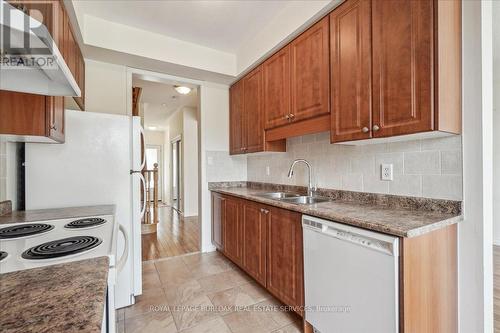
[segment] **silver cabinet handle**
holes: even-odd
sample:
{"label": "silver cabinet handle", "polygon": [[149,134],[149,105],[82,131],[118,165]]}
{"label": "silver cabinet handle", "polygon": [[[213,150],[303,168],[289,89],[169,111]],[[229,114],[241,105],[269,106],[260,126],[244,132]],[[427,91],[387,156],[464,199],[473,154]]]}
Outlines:
{"label": "silver cabinet handle", "polygon": [[285,119],[289,120],[290,119],[290,115],[287,114],[285,117]]}
{"label": "silver cabinet handle", "polygon": [[378,125],[373,125],[373,131],[377,131],[381,129],[380,128]]}
{"label": "silver cabinet handle", "polygon": [[369,132],[369,128],[367,127],[363,127],[362,130],[363,133],[368,133]]}
{"label": "silver cabinet handle", "polygon": [[261,213],[268,214],[269,212],[269,210],[262,208],[260,210]]}
{"label": "silver cabinet handle", "polygon": [[290,119],[292,119],[296,116],[294,114],[290,114]]}

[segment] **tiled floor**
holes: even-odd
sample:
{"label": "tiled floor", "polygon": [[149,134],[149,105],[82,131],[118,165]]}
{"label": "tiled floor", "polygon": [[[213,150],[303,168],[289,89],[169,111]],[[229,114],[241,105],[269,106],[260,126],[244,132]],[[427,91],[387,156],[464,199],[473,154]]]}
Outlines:
{"label": "tiled floor", "polygon": [[117,316],[118,332],[133,333],[174,332],[193,333],[197,332],[210,333],[267,333],[271,332],[290,333],[300,333],[301,322],[299,317],[293,313],[283,312],[276,308],[280,303],[237,267],[217,252],[202,254],[193,254],[153,261],[143,262],[143,294],[133,306],[119,310]]}

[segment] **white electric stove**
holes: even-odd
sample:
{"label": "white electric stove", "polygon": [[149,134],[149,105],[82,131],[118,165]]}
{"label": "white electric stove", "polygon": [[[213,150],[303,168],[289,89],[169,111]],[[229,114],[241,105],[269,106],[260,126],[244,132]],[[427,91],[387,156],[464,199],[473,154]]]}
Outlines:
{"label": "white electric stove", "polygon": [[116,281],[116,272],[120,270],[126,260],[127,249],[124,253],[123,257],[117,260],[116,246],[119,224],[114,222],[114,216],[110,215],[94,216],[22,223],[4,224],[0,225],[0,274],[16,271],[70,262],[105,256],[109,256],[109,265],[107,299],[102,328],[102,332],[115,332],[115,297],[114,292]]}

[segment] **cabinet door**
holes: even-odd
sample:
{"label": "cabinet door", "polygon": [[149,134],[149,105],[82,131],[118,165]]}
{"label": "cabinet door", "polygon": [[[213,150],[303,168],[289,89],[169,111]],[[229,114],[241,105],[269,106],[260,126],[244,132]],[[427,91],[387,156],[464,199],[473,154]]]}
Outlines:
{"label": "cabinet door", "polygon": [[243,267],[247,273],[264,286],[266,285],[266,249],[267,243],[266,239],[268,219],[270,216],[269,210],[258,204],[250,201],[244,201],[242,204],[242,251]]}
{"label": "cabinet door", "polygon": [[269,129],[283,125],[288,123],[288,117],[291,112],[290,89],[290,47],[286,46],[263,64],[264,70],[264,100],[265,128]]}
{"label": "cabinet door", "polygon": [[298,306],[302,306],[304,302],[303,269],[303,248],[302,237],[301,214],[286,210],[272,207],[270,211],[271,216],[268,225],[268,241],[267,264],[267,289],[287,305]]}
{"label": "cabinet door", "polygon": [[71,24],[68,16],[66,14],[64,17],[65,22],[64,35],[65,61],[73,76],[76,81],[77,77],[77,55],[76,51],[77,45],[73,33],[71,29]]}
{"label": "cabinet door", "polygon": [[216,193],[212,193],[212,243],[217,249],[222,251],[224,248],[223,232],[223,228],[225,216],[225,198],[220,195]]}
{"label": "cabinet door", "polygon": [[229,117],[230,149],[230,154],[239,154],[244,153],[244,149],[246,141],[246,126],[244,122],[245,120],[243,116],[244,100],[243,87],[244,83],[242,79],[231,86],[230,91],[230,113]]}
{"label": "cabinet door", "polygon": [[371,138],[371,9],[371,1],[359,0],[348,0],[330,14],[331,80],[331,120],[332,124],[331,133],[331,142],[337,142]]}
{"label": "cabinet door", "polygon": [[428,131],[433,130],[433,70],[433,44],[434,40],[433,17],[433,0],[409,1],[391,1],[372,1],[373,42],[373,137],[380,137]]}
{"label": "cabinet door", "polygon": [[0,134],[8,134],[26,136],[46,136],[46,97],[41,95],[23,93],[0,90]]}
{"label": "cabinet door", "polygon": [[244,122],[246,125],[246,143],[244,151],[247,153],[263,151],[264,149],[264,140],[263,117],[264,108],[263,99],[263,70],[261,65],[244,78]]}
{"label": "cabinet door", "polygon": [[240,220],[241,216],[241,204],[239,200],[231,197],[226,197],[225,206],[225,217],[223,220],[224,222],[222,228],[224,236],[224,254],[236,263],[241,265],[242,261],[241,254],[241,224]]}
{"label": "cabinet door", "polygon": [[329,113],[329,49],[329,17],[327,16],[291,42],[291,83],[292,109],[291,114],[292,120],[301,120]]}
{"label": "cabinet door", "polygon": [[75,42],[76,61],[76,65],[77,75],[76,80],[79,87],[81,91],[81,96],[79,97],[75,97],[74,99],[82,111],[85,109],[84,103],[85,99],[85,65],[83,56],[77,44]]}
{"label": "cabinet door", "polygon": [[65,118],[64,97],[57,96],[59,97],[46,97],[46,101],[47,125],[48,134],[47,136],[61,143],[65,142]]}

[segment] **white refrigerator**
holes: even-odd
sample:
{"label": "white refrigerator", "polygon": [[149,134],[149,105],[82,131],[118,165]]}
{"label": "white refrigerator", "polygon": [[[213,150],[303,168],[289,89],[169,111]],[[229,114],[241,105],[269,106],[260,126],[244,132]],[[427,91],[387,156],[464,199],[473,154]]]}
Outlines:
{"label": "white refrigerator", "polygon": [[141,138],[144,134],[139,117],[75,111],[66,110],[66,139],[64,144],[26,144],[25,155],[26,210],[36,209],[111,204],[116,205],[116,221],[122,225],[126,235],[119,234],[117,252],[120,257],[125,248],[126,237],[128,240],[128,259],[122,271],[118,274],[115,295],[116,309],[134,304],[134,296],[142,294],[141,235],[140,223],[145,206],[141,201],[141,191],[145,191],[145,183],[141,173],[145,160],[141,153]]}

